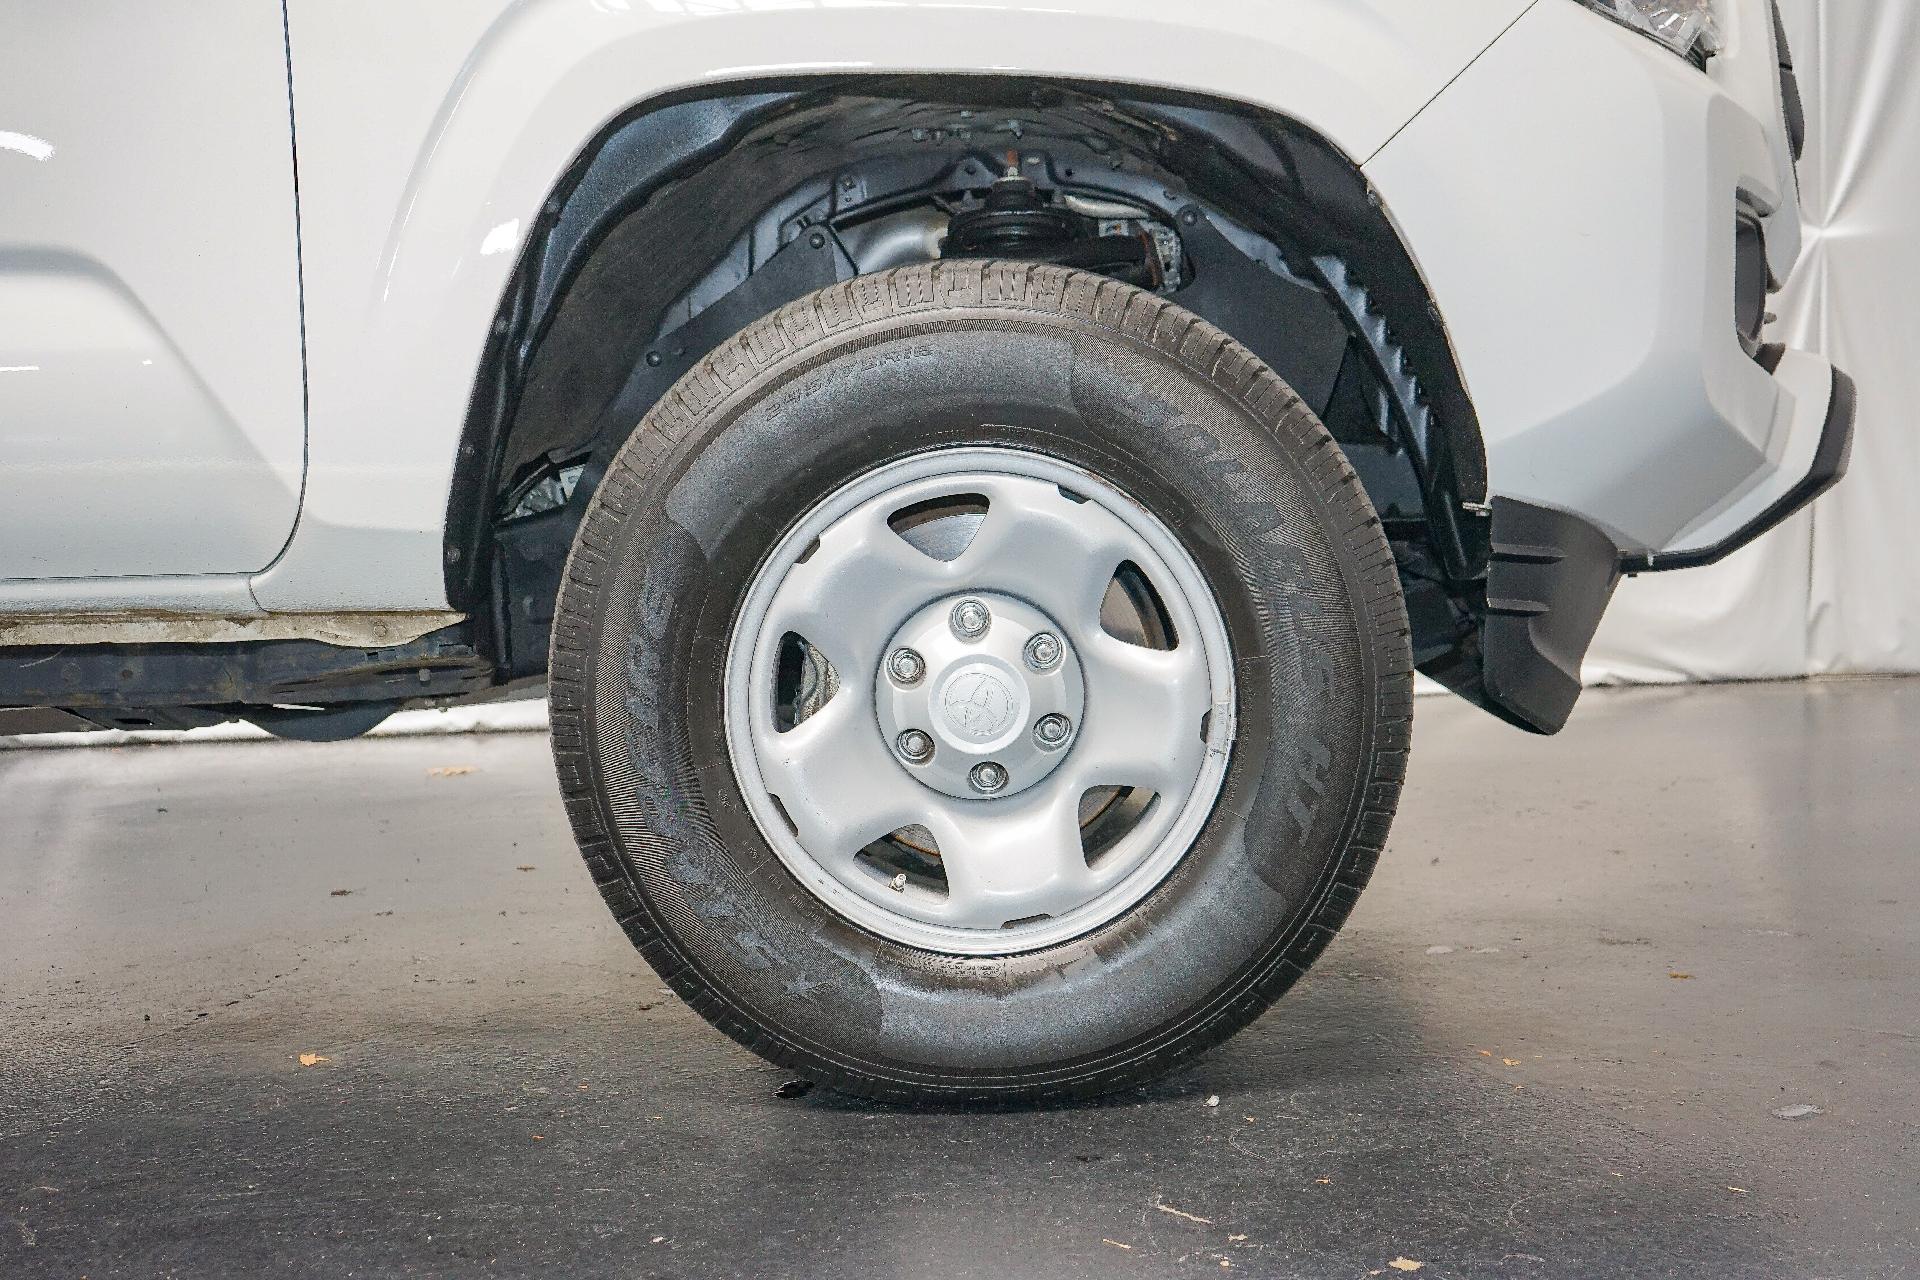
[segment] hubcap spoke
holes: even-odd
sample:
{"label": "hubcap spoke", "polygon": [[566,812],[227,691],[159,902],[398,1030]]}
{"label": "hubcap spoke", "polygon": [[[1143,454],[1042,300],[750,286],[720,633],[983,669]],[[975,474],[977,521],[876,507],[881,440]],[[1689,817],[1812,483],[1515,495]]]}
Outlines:
{"label": "hubcap spoke", "polygon": [[924,803],[922,790],[889,758],[885,744],[874,731],[872,704],[857,688],[844,687],[817,713],[785,733],[773,732],[770,725],[756,735],[761,770],[771,790],[779,797],[804,846],[816,852],[835,875],[850,873],[852,857],[865,845],[900,828],[919,822]]}
{"label": "hubcap spoke", "polygon": [[1167,796],[1191,784],[1207,754],[1201,726],[1211,703],[1206,668],[1196,643],[1188,642],[1172,650],[1154,650],[1132,645],[1102,633],[1081,651],[1089,706],[1068,769],[1081,789],[1104,785],[1144,787]]}
{"label": "hubcap spoke", "polygon": [[1045,788],[1003,805],[986,802],[947,802],[934,810],[927,821],[939,845],[948,888],[945,916],[948,923],[967,928],[995,930],[1011,921],[1062,914],[1085,902],[1096,885],[1085,859],[1078,822],[1078,797],[1058,788]]}
{"label": "hubcap spoke", "polygon": [[952,568],[914,549],[888,526],[886,503],[871,503],[823,533],[811,557],[793,567],[775,595],[768,615],[771,626],[803,635],[846,675],[871,672],[877,665],[891,622],[946,588]]}
{"label": "hubcap spoke", "polygon": [[1077,636],[1098,630],[1101,601],[1118,566],[1136,554],[1141,541],[1117,518],[1092,502],[1074,502],[1055,485],[1019,477],[998,477],[984,486],[989,510],[965,552],[953,563],[963,580],[976,586],[1022,597],[1044,608]]}

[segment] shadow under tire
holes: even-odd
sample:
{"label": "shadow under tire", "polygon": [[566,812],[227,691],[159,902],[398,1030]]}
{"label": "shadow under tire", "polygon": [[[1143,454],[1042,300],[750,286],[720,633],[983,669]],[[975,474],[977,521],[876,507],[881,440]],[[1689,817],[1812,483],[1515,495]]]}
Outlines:
{"label": "shadow under tire", "polygon": [[[648,964],[697,1012],[754,1053],[833,1088],[897,1101],[1034,1102],[1099,1094],[1161,1076],[1244,1027],[1303,974],[1348,916],[1384,845],[1404,774],[1412,705],[1408,632],[1394,558],[1360,483],[1320,421],[1271,370],[1220,331],[1165,299],[1098,276],[1035,264],[944,260],[860,277],[801,299],[747,327],[688,373],[636,427],[591,499],[568,563],[554,625],[549,679],[553,749],[569,819],[596,886]],[[915,944],[858,922],[805,882],[736,760],[740,735],[729,736],[729,657],[737,623],[772,555],[828,494],[943,451],[1012,451],[1095,476],[1170,530],[1210,596],[1230,648],[1231,699],[1200,722],[1223,766],[1193,835],[1159,878],[1082,933],[998,955]],[[831,677],[824,703],[859,709],[876,674],[858,669]]]}

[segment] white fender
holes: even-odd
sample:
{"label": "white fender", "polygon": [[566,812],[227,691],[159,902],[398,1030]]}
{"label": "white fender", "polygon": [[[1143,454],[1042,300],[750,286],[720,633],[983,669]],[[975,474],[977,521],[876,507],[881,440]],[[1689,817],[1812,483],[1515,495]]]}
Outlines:
{"label": "white fender", "polygon": [[1485,436],[1491,492],[1574,512],[1607,529],[1624,548],[1671,554],[1711,542],[1766,511],[1805,478],[1825,425],[1833,376],[1824,361],[1788,360],[1772,373],[1741,349],[1733,319],[1736,214],[1744,211],[1763,225],[1774,272],[1783,278],[1800,251],[1799,208],[1782,115],[1769,0],[1726,0],[1719,8],[1725,45],[1706,73],[1574,3],[1537,5],[1364,167],[1414,253],[1448,328]]}
{"label": "white fender", "polygon": [[929,72],[1058,76],[1185,89],[1269,108],[1311,125],[1358,162],[1368,159],[1528,7],[1532,0],[1225,0],[1174,6],[1159,0],[879,0],[412,0],[290,0],[310,399],[308,471],[300,522],[285,554],[252,585],[268,610],[417,609],[444,606],[442,527],[458,442],[488,326],[541,202],[588,141],[635,106],[676,90],[806,74]]}

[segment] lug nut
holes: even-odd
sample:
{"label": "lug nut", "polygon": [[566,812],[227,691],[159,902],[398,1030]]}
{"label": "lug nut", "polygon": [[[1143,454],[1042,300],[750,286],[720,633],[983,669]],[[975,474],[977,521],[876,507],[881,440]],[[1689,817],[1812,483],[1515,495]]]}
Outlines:
{"label": "lug nut", "polygon": [[1065,743],[1071,734],[1071,722],[1062,714],[1049,714],[1036,721],[1033,731],[1036,742],[1044,748],[1055,748]]}
{"label": "lug nut", "polygon": [[999,792],[1007,785],[1009,777],[1004,767],[997,763],[989,761],[975,766],[969,773],[969,781],[974,789],[984,795],[989,795]]}
{"label": "lug nut", "polygon": [[1064,651],[1060,639],[1051,633],[1042,632],[1031,637],[1025,646],[1024,653],[1027,664],[1036,671],[1050,671],[1059,665]]}
{"label": "lug nut", "polygon": [[984,602],[974,599],[968,599],[957,603],[951,613],[949,622],[956,635],[965,640],[976,640],[985,635],[991,625],[992,619],[990,611]]}
{"label": "lug nut", "polygon": [[888,672],[894,681],[904,686],[911,686],[919,683],[925,673],[925,661],[916,651],[909,648],[902,648],[894,651],[888,658]]}
{"label": "lug nut", "polygon": [[911,763],[923,763],[932,757],[934,750],[934,742],[928,734],[918,729],[910,729],[901,733],[896,740],[896,748],[901,757]]}

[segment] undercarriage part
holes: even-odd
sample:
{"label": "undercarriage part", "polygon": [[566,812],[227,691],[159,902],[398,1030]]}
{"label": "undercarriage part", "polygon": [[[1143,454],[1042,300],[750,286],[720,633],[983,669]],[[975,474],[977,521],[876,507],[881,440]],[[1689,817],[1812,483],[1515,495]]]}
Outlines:
{"label": "undercarriage part", "polygon": [[247,707],[238,709],[237,714],[273,736],[296,741],[324,742],[343,741],[366,734],[399,708],[399,703],[376,703],[371,702],[317,707]]}
{"label": "undercarriage part", "polygon": [[1062,202],[1054,204],[1043,198],[1033,179],[1021,175],[1016,164],[989,187],[984,197],[953,212],[940,253],[945,258],[991,258],[1038,261],[1099,272],[1145,288],[1160,287],[1159,259],[1152,240],[1144,234],[1104,234],[1099,223]]}
{"label": "undercarriage part", "polygon": [[241,719],[237,713],[208,707],[175,706],[148,708],[85,708],[59,713],[72,716],[79,730],[115,730],[133,732],[162,730],[177,731],[213,726]]}
{"label": "undercarriage part", "polygon": [[1111,87],[899,77],[813,81],[660,108],[615,127],[554,196],[519,265],[474,399],[449,516],[449,599],[486,621],[478,642],[507,679],[543,672],[554,590],[579,519],[613,452],[655,400],[702,357],[755,318],[835,280],[942,257],[990,257],[1081,266],[1153,289],[1221,326],[1278,371],[1323,419],[1361,478],[1392,539],[1415,624],[1415,651],[1439,662],[1471,642],[1483,616],[1488,533],[1484,457],[1472,406],[1421,278],[1358,168],[1302,125],[1243,107]]}
{"label": "undercarriage part", "polygon": [[0,708],[0,737],[72,732],[87,732],[101,727],[75,714],[52,708]]}
{"label": "undercarriage part", "polygon": [[325,740],[362,733],[402,705],[433,705],[479,693],[495,683],[495,665],[476,651],[465,624],[388,648],[351,648],[301,640],[204,645],[86,645],[0,648],[0,708],[55,709],[103,728],[188,728],[245,718],[280,736]]}

